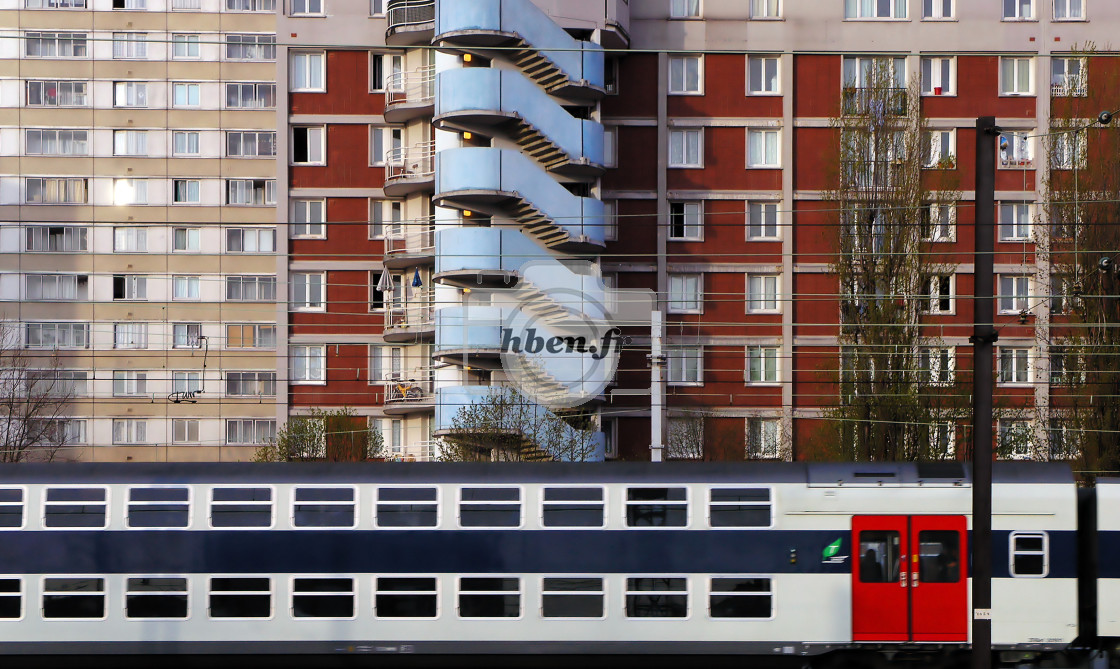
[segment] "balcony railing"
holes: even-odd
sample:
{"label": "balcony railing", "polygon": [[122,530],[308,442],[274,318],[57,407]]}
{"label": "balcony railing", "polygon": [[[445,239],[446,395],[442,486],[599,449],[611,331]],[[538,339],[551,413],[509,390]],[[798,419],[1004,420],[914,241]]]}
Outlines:
{"label": "balcony railing", "polygon": [[393,30],[405,26],[418,25],[433,22],[435,15],[435,0],[389,0],[386,13],[388,29]]}
{"label": "balcony railing", "polygon": [[434,217],[424,218],[394,223],[394,227],[385,236],[385,253],[390,256],[399,255],[422,255],[434,253],[435,241]]}
{"label": "balcony railing", "polygon": [[[385,306],[385,328],[410,328],[431,325],[434,321],[434,291],[416,289],[411,296],[406,296],[398,300],[394,300]],[[411,280],[406,276],[406,281]]]}
{"label": "balcony railing", "polygon": [[906,115],[908,107],[908,91],[903,88],[867,88],[849,87],[842,90],[842,110],[845,115],[870,115],[874,116],[893,115]]}
{"label": "balcony railing", "polygon": [[391,106],[402,104],[422,104],[432,102],[434,98],[435,78],[434,66],[429,65],[410,72],[399,72],[391,74],[386,83],[387,95],[387,105]]}
{"label": "balcony railing", "polygon": [[1079,76],[1056,76],[1052,82],[1051,87],[1051,97],[1085,97],[1087,94],[1087,87],[1084,78]]}
{"label": "balcony railing", "polygon": [[427,441],[422,441],[395,449],[390,448],[388,456],[388,460],[403,462],[431,462],[436,460],[438,445],[438,440],[429,440]]}
{"label": "balcony railing", "polygon": [[403,147],[392,149],[386,153],[385,162],[387,167],[386,178],[387,183],[396,180],[430,178],[434,176],[434,141],[428,141],[409,147]]}
{"label": "balcony railing", "polygon": [[419,368],[386,374],[385,390],[385,403],[418,403],[431,402],[434,396],[434,388],[433,371],[429,368]]}

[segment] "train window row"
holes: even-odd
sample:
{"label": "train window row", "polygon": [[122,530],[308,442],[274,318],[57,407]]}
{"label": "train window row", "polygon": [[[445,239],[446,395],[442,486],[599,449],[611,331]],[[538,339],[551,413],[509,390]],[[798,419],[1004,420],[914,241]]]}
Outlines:
{"label": "train window row", "polygon": [[[207,577],[206,618],[223,620],[272,618],[277,597],[270,576],[213,577]],[[456,577],[456,617],[464,619],[506,619],[523,617],[525,578],[501,576],[462,577]],[[420,620],[440,618],[438,576],[387,576],[373,578],[372,612],[376,618]],[[288,612],[293,619],[354,619],[358,611],[357,578],[330,576],[293,577]],[[188,576],[139,577],[124,578],[124,615],[129,620],[185,620],[191,616]],[[602,576],[558,576],[541,578],[539,617],[546,619],[603,619],[609,608]],[[775,611],[771,578],[752,576],[721,576],[708,578],[706,614],[713,619],[770,619]],[[105,619],[108,594],[105,577],[43,577],[41,617],[47,620]],[[642,576],[625,578],[625,593],[620,609],[626,618],[687,618],[690,613],[689,579],[679,576]],[[0,620],[20,619],[25,615],[21,578],[0,578]]]}
{"label": "train window row", "polygon": [[[290,521],[293,528],[348,529],[358,526],[358,488],[350,486],[296,486],[292,492]],[[515,486],[457,487],[457,526],[461,528],[515,528],[523,526],[525,513],[523,490]],[[211,528],[270,528],[275,524],[276,504],[274,488],[266,486],[210,487],[207,518]],[[381,528],[435,528],[440,526],[440,489],[433,486],[387,486],[374,489],[374,523]],[[99,529],[109,526],[108,489],[100,487],[48,487],[44,493],[42,527],[49,529]],[[126,526],[140,529],[170,529],[190,527],[193,490],[186,486],[132,487],[127,490]],[[540,499],[540,522],[545,528],[601,528],[607,525],[607,501],[603,487],[544,487]],[[662,486],[628,487],[625,492],[623,522],[629,528],[685,528],[689,526],[689,492],[686,487]],[[771,527],[773,514],[770,488],[724,487],[707,490],[707,526],[715,528]],[[16,529],[24,526],[25,497],[23,488],[1,488],[0,493],[0,529]]]}

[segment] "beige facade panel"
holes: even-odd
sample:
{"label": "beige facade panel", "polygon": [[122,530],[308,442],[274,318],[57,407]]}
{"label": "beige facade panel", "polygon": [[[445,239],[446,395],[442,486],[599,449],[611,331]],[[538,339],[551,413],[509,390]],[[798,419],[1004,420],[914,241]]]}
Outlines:
{"label": "beige facade panel", "polygon": [[122,79],[154,81],[166,78],[167,64],[161,61],[141,60],[99,60],[94,63],[92,77],[99,79]]}
{"label": "beige facade panel", "polygon": [[12,18],[12,22],[5,25],[17,26],[25,30],[48,29],[64,29],[68,30],[77,29],[90,30],[95,22],[94,15],[99,12],[75,10],[44,10],[25,9],[15,12],[3,12],[4,18]]}
{"label": "beige facade panel", "polygon": [[248,12],[224,12],[219,15],[221,30],[228,32],[276,32],[276,14],[271,12],[254,13]]}
{"label": "beige facade panel", "polygon": [[90,79],[93,75],[94,61],[79,59],[47,59],[25,58],[27,59],[1,61],[5,66],[10,67],[10,71],[0,70],[0,74],[8,75],[14,78],[22,78],[26,79],[39,78]]}
{"label": "beige facade panel", "polygon": [[93,25],[95,29],[104,30],[131,30],[140,31],[144,30],[153,31],[165,30],[171,23],[171,13],[162,12],[115,10],[108,12],[102,11],[94,12]]}
{"label": "beige facade panel", "polygon": [[31,156],[25,156],[18,159],[19,167],[8,172],[30,176],[35,175],[42,175],[46,176],[63,175],[88,176],[93,174],[94,159],[70,156],[49,157]]}
{"label": "beige facade panel", "polygon": [[5,302],[0,304],[0,318],[17,318],[27,321],[88,321],[92,319],[93,305],[89,303],[71,302],[27,302],[19,303]]}
{"label": "beige facade panel", "polygon": [[222,160],[220,164],[222,177],[235,178],[274,178],[276,173],[276,159],[239,159],[237,160]]}
{"label": "beige facade panel", "polygon": [[275,111],[257,111],[223,110],[220,114],[220,127],[234,129],[256,129],[271,130],[276,128],[277,120],[277,115]]}
{"label": "beige facade panel", "polygon": [[254,62],[225,61],[221,62],[221,76],[222,80],[239,81],[256,81],[275,82],[277,73],[277,63],[272,61]]}
{"label": "beige facade panel", "polygon": [[[0,124],[29,127],[69,127],[92,128],[95,116],[95,111],[89,108],[22,107],[4,109],[0,110]],[[25,91],[21,91],[21,95],[25,95]]]}
{"label": "beige facade panel", "polygon": [[[227,77],[222,72],[224,64],[212,61],[204,62],[184,60],[166,62],[166,78],[174,80],[207,81],[219,80]],[[216,35],[211,37],[216,39]]]}
{"label": "beige facade panel", "polygon": [[93,272],[95,265],[101,264],[96,261],[96,257],[90,254],[56,254],[22,253],[24,254],[6,254],[0,257],[0,267],[10,270],[18,269],[23,272]]}
{"label": "beige facade panel", "polygon": [[256,450],[255,447],[180,446],[142,446],[130,447],[108,446],[82,448],[67,452],[66,457],[95,462],[157,461],[180,462],[251,461]]}

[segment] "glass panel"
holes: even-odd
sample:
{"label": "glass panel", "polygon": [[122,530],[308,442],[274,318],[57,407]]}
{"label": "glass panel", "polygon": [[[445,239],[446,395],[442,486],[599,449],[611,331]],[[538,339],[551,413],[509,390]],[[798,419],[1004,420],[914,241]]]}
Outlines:
{"label": "glass panel", "polygon": [[927,583],[956,583],[960,581],[960,532],[949,530],[927,530],[919,532],[919,581]]}
{"label": "glass panel", "polygon": [[860,532],[860,581],[864,583],[897,583],[899,579],[899,572],[901,548],[900,532],[894,531],[873,530]]}

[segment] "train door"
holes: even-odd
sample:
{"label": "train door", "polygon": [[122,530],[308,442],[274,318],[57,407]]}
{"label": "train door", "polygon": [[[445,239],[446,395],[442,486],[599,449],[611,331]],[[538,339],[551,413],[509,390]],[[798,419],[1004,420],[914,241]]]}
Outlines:
{"label": "train door", "polygon": [[852,632],[854,641],[899,642],[967,642],[967,584],[962,559],[966,554],[966,529],[964,516],[855,516],[853,520],[853,545],[858,551],[852,562]]}

